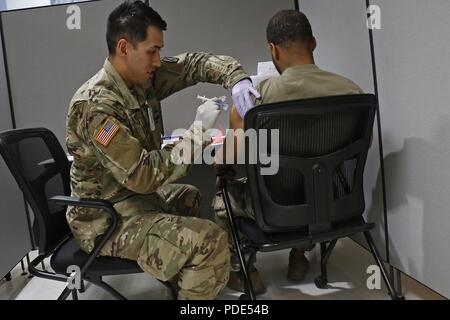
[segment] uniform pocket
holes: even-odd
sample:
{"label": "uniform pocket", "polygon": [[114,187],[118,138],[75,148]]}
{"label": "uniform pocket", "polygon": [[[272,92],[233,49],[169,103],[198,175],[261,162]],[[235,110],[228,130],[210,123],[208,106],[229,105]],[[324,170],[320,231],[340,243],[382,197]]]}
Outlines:
{"label": "uniform pocket", "polygon": [[181,280],[181,289],[194,293],[212,292],[213,287],[215,286],[216,280],[215,272],[213,266],[210,267],[205,267],[201,269],[197,270],[192,269],[188,268],[183,269],[180,275]]}
{"label": "uniform pocket", "polygon": [[181,251],[179,247],[156,234],[149,233],[146,238],[139,254],[138,263],[144,271],[163,281],[167,281],[177,275],[188,259],[188,254]]}

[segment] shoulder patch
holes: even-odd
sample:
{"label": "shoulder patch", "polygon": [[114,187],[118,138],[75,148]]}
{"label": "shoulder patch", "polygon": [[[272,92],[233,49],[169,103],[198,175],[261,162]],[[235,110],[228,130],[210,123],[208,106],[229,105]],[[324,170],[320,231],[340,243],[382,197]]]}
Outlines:
{"label": "shoulder patch", "polygon": [[108,119],[105,124],[104,124],[96,135],[95,140],[105,147],[108,146],[119,130],[121,128],[115,122],[110,119]]}
{"label": "shoulder patch", "polygon": [[179,59],[178,57],[165,57],[161,60],[164,62],[169,63],[178,63]]}

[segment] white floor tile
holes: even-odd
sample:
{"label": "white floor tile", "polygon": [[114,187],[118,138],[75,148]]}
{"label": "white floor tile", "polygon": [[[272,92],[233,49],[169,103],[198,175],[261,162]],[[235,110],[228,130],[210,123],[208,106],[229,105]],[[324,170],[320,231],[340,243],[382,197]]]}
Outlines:
{"label": "white floor tile", "polygon": [[[366,274],[367,267],[374,264],[372,255],[351,240],[345,239],[339,241],[329,261],[328,272],[329,286],[325,289],[318,289],[314,283],[314,279],[320,274],[319,255],[319,247],[308,253],[311,268],[305,280],[299,283],[290,281],[286,278],[289,250],[285,250],[269,253],[258,253],[256,265],[267,287],[267,292],[257,297],[263,300],[267,299],[302,300],[332,299],[337,300],[347,299],[366,300],[385,300],[390,299],[383,283],[382,290],[369,290],[366,285],[368,274]],[[8,282],[4,280],[0,283],[0,299],[35,300],[56,300],[64,288],[66,284],[35,277],[31,279],[21,275],[21,269],[19,264],[12,272],[12,280]],[[153,278],[143,274],[105,277],[105,281],[129,299],[148,299],[152,300],[169,299],[168,291],[163,285]],[[443,298],[410,278],[403,276],[403,288],[406,299],[443,299]],[[80,300],[110,300],[114,298],[107,293],[94,285],[88,284],[85,293],[80,295]],[[239,297],[239,293],[226,288],[219,298],[235,300]]]}

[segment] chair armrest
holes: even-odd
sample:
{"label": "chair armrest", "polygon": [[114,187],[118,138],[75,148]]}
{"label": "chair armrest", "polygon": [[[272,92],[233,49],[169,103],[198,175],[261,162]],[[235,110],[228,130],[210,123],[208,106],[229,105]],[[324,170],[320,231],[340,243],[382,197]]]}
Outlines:
{"label": "chair armrest", "polygon": [[74,197],[66,196],[56,196],[49,199],[49,200],[62,205],[67,205],[83,207],[95,208],[99,208],[107,210],[109,208],[113,208],[113,203],[109,201],[97,199],[82,199]]}
{"label": "chair armrest", "polygon": [[56,196],[49,199],[49,200],[61,205],[68,205],[78,207],[95,208],[99,209],[103,209],[107,211],[111,214],[113,225],[117,225],[119,218],[118,214],[114,207],[113,203],[109,201],[97,199],[82,199],[74,197],[64,196]]}
{"label": "chair armrest", "polygon": [[64,196],[56,196],[49,199],[51,201],[61,205],[80,207],[93,208],[102,209],[110,213],[112,220],[110,225],[106,231],[101,237],[99,242],[95,245],[93,249],[89,254],[87,260],[81,269],[81,275],[84,275],[85,272],[89,267],[93,261],[98,255],[106,243],[110,238],[117,227],[119,220],[119,216],[117,212],[114,207],[113,203],[109,201],[97,199],[82,199],[74,197]]}
{"label": "chair armrest", "polygon": [[[53,159],[48,159],[43,161],[37,164],[40,166],[49,167],[55,164],[55,160]],[[67,158],[70,164],[72,164],[74,160],[73,156],[69,155],[67,155]]]}

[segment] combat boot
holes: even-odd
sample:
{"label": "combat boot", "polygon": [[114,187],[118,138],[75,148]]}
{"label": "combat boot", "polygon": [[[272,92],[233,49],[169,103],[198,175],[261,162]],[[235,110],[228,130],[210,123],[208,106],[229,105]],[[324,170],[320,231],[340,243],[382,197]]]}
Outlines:
{"label": "combat boot", "polygon": [[300,249],[292,248],[289,255],[289,261],[287,277],[289,280],[296,281],[303,281],[309,269],[309,262],[305,256],[305,249]]}
{"label": "combat boot", "polygon": [[[233,290],[245,293],[245,285],[243,273],[240,271],[231,271],[230,274],[229,280],[227,284],[228,288]],[[259,273],[255,267],[251,267],[249,273],[251,281],[253,286],[254,292],[257,295],[262,294],[266,292],[266,288],[262,279]]]}

